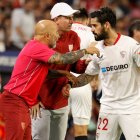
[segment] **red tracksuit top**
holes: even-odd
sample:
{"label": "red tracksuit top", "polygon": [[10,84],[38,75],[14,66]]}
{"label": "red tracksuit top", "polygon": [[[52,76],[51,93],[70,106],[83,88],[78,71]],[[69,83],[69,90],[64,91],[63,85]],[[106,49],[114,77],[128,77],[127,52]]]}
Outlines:
{"label": "red tracksuit top", "polygon": [[[64,97],[61,92],[62,87],[63,87],[66,82],[67,78],[63,77],[59,78],[50,80],[45,80],[41,88],[39,95],[39,101],[40,99],[46,108],[51,110],[58,109],[64,107],[68,105],[68,98]],[[79,50],[80,48],[80,41],[78,35],[73,31],[69,31],[62,35],[57,42],[56,47],[54,50],[60,52],[60,53],[64,53],[72,51]],[[57,65],[51,64],[49,67],[49,69],[63,70],[72,71],[78,73],[83,73],[85,70],[86,66],[84,61],[79,60],[77,63],[73,64],[61,65]]]}

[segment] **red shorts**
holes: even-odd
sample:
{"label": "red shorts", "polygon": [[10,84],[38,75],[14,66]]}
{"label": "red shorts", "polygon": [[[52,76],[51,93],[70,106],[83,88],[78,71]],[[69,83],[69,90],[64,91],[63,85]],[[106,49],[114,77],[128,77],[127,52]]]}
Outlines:
{"label": "red shorts", "polygon": [[3,116],[5,123],[5,128],[6,140],[31,140],[31,121],[30,117],[29,108],[23,99],[22,99],[16,95],[13,94],[6,91],[5,91],[1,94],[0,95],[0,112]]}
{"label": "red shorts", "polygon": [[0,116],[0,140],[5,140],[5,126],[4,119],[1,113]]}

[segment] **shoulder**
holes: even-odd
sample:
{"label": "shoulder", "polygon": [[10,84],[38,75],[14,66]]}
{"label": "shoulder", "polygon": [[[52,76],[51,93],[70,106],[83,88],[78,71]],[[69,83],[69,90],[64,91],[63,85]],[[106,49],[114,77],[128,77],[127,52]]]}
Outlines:
{"label": "shoulder", "polygon": [[128,36],[124,35],[122,35],[120,40],[118,44],[118,45],[122,47],[122,45],[125,49],[130,50],[134,50],[138,48],[140,48],[140,46],[138,42],[134,39]]}
{"label": "shoulder", "polygon": [[79,38],[77,33],[75,31],[71,30],[67,32],[66,32],[63,37],[68,38]]}
{"label": "shoulder", "polygon": [[32,40],[28,41],[26,45],[24,47],[21,52],[23,52],[21,53],[27,56],[31,56],[35,58],[37,58],[50,55],[54,53],[55,51],[53,49],[49,48],[49,46],[42,43],[36,40]]}
{"label": "shoulder", "polygon": [[44,44],[37,40],[33,39],[29,41],[28,41],[26,45],[25,44],[25,48],[33,49],[31,50],[33,51],[37,51],[45,48],[46,49],[50,49],[49,46]]}
{"label": "shoulder", "polygon": [[77,33],[75,31],[71,30],[67,32],[67,34],[73,36],[71,35],[77,36]]}
{"label": "shoulder", "polygon": [[137,43],[137,41],[131,37],[125,35],[121,35],[121,40],[124,42],[126,42],[130,44],[130,43],[135,44]]}
{"label": "shoulder", "polygon": [[91,28],[86,25],[81,24],[77,23],[73,23],[72,26],[72,30],[76,31],[74,30],[79,31],[80,31],[84,32],[91,31]]}

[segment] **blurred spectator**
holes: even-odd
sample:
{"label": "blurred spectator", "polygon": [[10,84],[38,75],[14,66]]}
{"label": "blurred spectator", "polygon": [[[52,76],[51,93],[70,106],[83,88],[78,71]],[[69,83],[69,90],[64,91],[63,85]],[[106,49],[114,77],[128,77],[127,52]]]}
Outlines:
{"label": "blurred spectator", "polygon": [[124,15],[124,16],[129,14],[131,12],[130,7],[131,9],[130,4],[128,0],[122,0],[124,1],[120,0],[119,0],[119,4],[115,6],[119,6],[122,11],[123,11]]}
{"label": "blurred spectator", "polygon": [[105,0],[74,0],[73,2],[73,6],[77,8],[86,8],[89,13],[93,11],[98,9],[99,8],[103,5],[105,5],[103,4],[107,1]]}
{"label": "blurred spectator", "polygon": [[5,33],[5,29],[3,25],[4,17],[5,16],[3,11],[0,11],[0,52],[6,51],[5,50],[5,37],[6,39]]}
{"label": "blurred spectator", "polygon": [[117,19],[119,19],[123,17],[124,15],[123,11],[122,10],[119,6],[119,1],[117,0],[108,0],[107,6],[108,4],[109,6],[116,14]]}
{"label": "blurred spectator", "polygon": [[0,11],[4,12],[4,15],[7,15],[11,13],[12,9],[12,1],[11,0],[7,1],[9,0],[0,0]]}
{"label": "blurred spectator", "polygon": [[13,44],[17,49],[22,49],[24,45],[28,40],[32,38],[35,22],[35,19],[33,11],[34,9],[34,0],[25,0],[25,2],[23,6],[23,8],[14,9],[12,13],[11,30],[11,37],[10,37]]}
{"label": "blurred spectator", "polygon": [[102,5],[104,5],[105,0],[86,0],[86,9],[89,10],[87,11],[91,13],[92,12],[99,9]]}
{"label": "blurred spectator", "polygon": [[41,8],[39,4],[36,4],[34,10],[35,22],[37,22],[41,20],[41,19],[45,19],[43,17],[43,13]]}
{"label": "blurred spectator", "polygon": [[51,5],[47,6],[47,4],[45,9],[40,9],[42,8],[38,5],[37,4],[34,11],[35,17],[36,22],[42,19],[51,19],[50,14],[50,10],[51,12],[52,6]]}
{"label": "blurred spectator", "polygon": [[[47,7],[52,6],[52,8],[55,3],[55,0],[39,0],[39,4],[42,10],[42,13]],[[57,1],[58,0],[56,0],[56,1]]]}
{"label": "blurred spectator", "polygon": [[50,12],[52,8],[52,6],[48,6],[48,8],[47,6],[45,10],[44,8],[43,17],[46,19],[51,19]]}
{"label": "blurred spectator", "polygon": [[6,51],[5,50],[5,32],[4,27],[0,25],[0,52]]}
{"label": "blurred spectator", "polygon": [[1,94],[2,84],[1,85],[2,81],[1,74],[0,75],[0,92]]}
{"label": "blurred spectator", "polygon": [[73,2],[78,0],[55,0],[58,2],[64,2],[70,5],[73,5]]}
{"label": "blurred spectator", "polygon": [[131,9],[131,11],[130,15],[131,19],[135,20],[136,19],[140,19],[140,5],[137,5],[137,6]]}
{"label": "blurred spectator", "polygon": [[3,21],[3,25],[5,29],[5,44],[6,50],[12,48],[12,45],[10,41],[11,31],[11,16],[10,15],[6,15]]}
{"label": "blurred spectator", "polygon": [[133,38],[140,43],[140,20],[133,22],[130,26],[128,32],[129,36]]}
{"label": "blurred spectator", "polygon": [[42,19],[50,19],[50,11],[55,3],[55,1],[53,0],[36,0],[35,10],[34,11],[36,22]]}
{"label": "blurred spectator", "polygon": [[5,15],[4,11],[0,11],[0,25],[3,25],[3,22]]}
{"label": "blurred spectator", "polygon": [[127,35],[129,23],[130,23],[130,17],[129,16],[126,16],[122,17],[118,19],[117,20],[116,26],[116,30],[119,34],[120,33],[124,35]]}
{"label": "blurred spectator", "polygon": [[131,6],[134,8],[140,6],[140,0],[127,0],[129,1]]}

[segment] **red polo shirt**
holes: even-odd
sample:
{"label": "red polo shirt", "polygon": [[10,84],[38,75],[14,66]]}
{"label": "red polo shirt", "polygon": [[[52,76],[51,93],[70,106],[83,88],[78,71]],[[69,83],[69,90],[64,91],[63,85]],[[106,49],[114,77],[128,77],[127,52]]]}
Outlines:
{"label": "red polo shirt", "polygon": [[4,86],[4,89],[23,98],[28,105],[31,106],[37,103],[37,99],[38,93],[43,82],[48,72],[48,63],[47,65],[48,59],[56,52],[47,46],[44,44],[43,44],[36,40],[30,40],[25,46],[20,53],[16,61],[12,74],[10,81]]}

